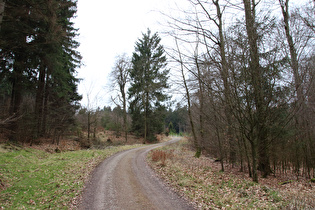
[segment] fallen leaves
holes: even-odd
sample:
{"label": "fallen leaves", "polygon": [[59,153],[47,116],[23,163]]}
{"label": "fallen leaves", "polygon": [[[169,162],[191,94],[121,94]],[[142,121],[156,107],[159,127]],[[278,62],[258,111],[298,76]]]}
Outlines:
{"label": "fallen leaves", "polygon": [[215,162],[213,159],[203,156],[199,158],[194,158],[194,152],[189,150],[185,142],[180,143],[168,146],[161,149],[166,153],[172,153],[171,158],[166,158],[166,164],[162,167],[159,161],[151,161],[152,153],[149,154],[148,161],[151,166],[159,175],[163,179],[179,193],[194,203],[198,209],[246,209],[250,208],[263,209],[286,208],[315,208],[315,190],[314,183],[300,182],[291,182],[285,185],[278,185],[279,181],[273,177],[266,179],[261,179],[261,183],[257,184],[251,181],[247,174],[242,173],[232,168],[220,173],[220,163]]}

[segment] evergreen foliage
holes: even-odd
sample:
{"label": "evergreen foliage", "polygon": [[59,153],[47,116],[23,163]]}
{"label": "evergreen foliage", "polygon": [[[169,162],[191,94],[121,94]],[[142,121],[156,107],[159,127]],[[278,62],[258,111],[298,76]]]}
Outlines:
{"label": "evergreen foliage", "polygon": [[168,128],[170,133],[176,133],[178,134],[187,132],[189,127],[188,118],[188,110],[187,106],[181,106],[180,102],[179,104],[178,102],[174,110],[170,109],[167,112],[167,114],[165,120],[165,124]]}
{"label": "evergreen foliage", "polygon": [[135,47],[135,51],[132,57],[132,67],[130,71],[130,87],[128,91],[130,101],[130,112],[132,119],[132,130],[139,135],[144,136],[144,141],[149,140],[154,140],[154,134],[159,133],[163,131],[165,112],[165,107],[162,103],[168,99],[165,89],[168,88],[167,82],[169,70],[165,68],[167,64],[164,49],[160,43],[161,39],[157,33],[151,35],[151,31],[148,29],[147,33],[143,34],[142,38],[137,41]]}
{"label": "evergreen foliage", "polygon": [[75,76],[75,69],[80,65],[81,55],[75,50],[80,44],[73,39],[77,36],[77,29],[74,28],[73,18],[76,12],[77,1],[71,0],[35,0],[29,1],[12,0],[6,1],[3,20],[1,24],[0,39],[0,68],[1,84],[5,85],[6,90],[1,92],[1,108],[6,111],[2,111],[0,118],[5,118],[9,116],[16,116],[19,120],[15,120],[7,126],[9,133],[9,138],[13,141],[25,141],[37,138],[43,136],[52,135],[57,141],[69,125],[73,125],[73,117],[78,106],[77,102],[81,99],[77,92],[77,86],[78,80]]}

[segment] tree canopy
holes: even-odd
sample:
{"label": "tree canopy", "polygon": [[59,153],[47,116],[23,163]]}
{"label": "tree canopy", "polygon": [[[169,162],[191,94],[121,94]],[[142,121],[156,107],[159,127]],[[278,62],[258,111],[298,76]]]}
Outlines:
{"label": "tree canopy", "polygon": [[132,127],[133,131],[144,137],[144,142],[148,139],[154,139],[154,133],[163,132],[165,108],[162,103],[168,99],[165,89],[168,88],[167,80],[169,71],[166,67],[167,63],[164,48],[160,43],[161,39],[157,33],[152,34],[150,30],[148,29],[147,33],[143,33],[142,38],[137,41],[135,45],[135,50],[132,57],[132,67],[130,71],[130,87],[128,91],[130,101],[130,111],[132,118],[133,125]]}
{"label": "tree canopy", "polygon": [[[74,27],[73,19],[76,12],[77,5],[77,1],[73,0],[35,0],[29,1],[12,0],[5,1],[4,14],[1,25],[0,38],[0,77],[6,89],[2,94],[1,101],[1,106],[4,111],[0,117],[5,118],[11,116],[19,117],[19,121],[12,121],[7,127],[9,131],[10,139],[14,141],[20,140],[33,139],[45,135],[51,134],[57,138],[68,126],[72,124],[72,118],[77,107],[77,103],[81,98],[77,92],[77,87],[78,79],[75,77],[76,69],[80,64],[81,57],[79,53],[76,49],[80,44],[74,39],[77,35],[77,31]],[[24,135],[19,132],[19,128],[23,128]]]}

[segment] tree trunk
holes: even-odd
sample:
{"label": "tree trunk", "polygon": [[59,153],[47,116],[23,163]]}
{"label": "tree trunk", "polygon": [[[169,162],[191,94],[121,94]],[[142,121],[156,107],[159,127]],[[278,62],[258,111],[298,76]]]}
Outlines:
{"label": "tree trunk", "polygon": [[87,127],[88,133],[88,140],[90,144],[90,133],[91,131],[90,132],[91,128],[91,122],[89,121],[91,121],[90,117],[91,119],[91,114],[89,110],[88,111],[88,129]]}
{"label": "tree trunk", "polygon": [[[255,18],[255,9],[256,5],[254,0],[243,0],[244,3],[245,13],[246,29],[249,42],[250,54],[250,70],[253,88],[254,101],[256,109],[256,119],[254,123],[255,132],[255,136],[252,137],[257,139],[257,145],[255,143],[256,140],[252,139],[253,143],[252,144],[254,147],[252,153],[256,155],[257,150],[256,146],[259,148],[258,153],[259,153],[258,157],[259,167],[262,170],[265,177],[269,175],[271,171],[270,166],[268,150],[268,144],[266,124],[266,120],[267,108],[264,100],[263,83],[263,74],[262,69],[259,62],[258,41],[258,37]],[[256,171],[255,165],[253,164],[253,178],[254,179]],[[256,157],[252,157],[254,158],[253,163],[256,160]]]}
{"label": "tree trunk", "polygon": [[[218,128],[218,125],[215,125],[215,129],[218,141],[219,151],[220,155],[221,171],[224,172],[224,159],[222,145],[220,134],[220,132]],[[214,117],[216,122],[217,121],[218,121],[216,114]]]}
{"label": "tree trunk", "polygon": [[177,39],[175,39],[177,48],[179,55],[180,62],[181,66],[181,72],[183,80],[186,93],[187,98],[188,110],[189,121],[191,126],[193,136],[193,140],[194,146],[196,150],[195,157],[199,158],[201,154],[201,148],[198,141],[196,134],[194,125],[192,117],[191,110],[190,95],[189,90],[187,85],[185,76],[184,71],[184,66],[181,55],[178,44]]}
{"label": "tree trunk", "polygon": [[49,106],[48,108],[49,91],[49,74],[47,71],[46,78],[44,91],[44,95],[43,110],[42,117],[43,117],[42,121],[41,132],[43,135],[47,135],[47,121]]}
{"label": "tree trunk", "polygon": [[230,94],[230,86],[228,82],[228,78],[229,74],[228,73],[229,69],[228,64],[226,58],[225,43],[222,18],[222,14],[219,2],[219,0],[212,0],[213,3],[216,7],[216,18],[212,18],[211,16],[206,9],[202,3],[198,0],[198,3],[202,8],[209,18],[209,19],[213,21],[218,28],[219,36],[218,43],[220,50],[220,55],[221,59],[220,64],[221,64],[220,75],[223,82],[224,89],[223,90],[224,97],[223,101],[224,105],[224,110],[226,118],[227,126],[226,137],[228,141],[230,150],[229,159],[230,163],[235,164],[236,160],[236,145],[235,141],[233,137],[232,120],[232,114]]}
{"label": "tree trunk", "polygon": [[126,103],[126,98],[125,94],[124,87],[122,87],[121,90],[123,101],[123,122],[124,126],[123,124],[124,129],[125,141],[126,143],[128,140],[128,134],[127,119]]}
{"label": "tree trunk", "polygon": [[[18,117],[19,117],[23,114],[20,112],[20,108],[22,101],[23,81],[23,67],[24,69],[23,62],[24,57],[18,54],[16,56],[16,60],[13,67],[13,75],[12,90],[10,106],[10,115],[14,115]],[[19,125],[17,121],[13,121],[10,127],[11,133],[9,139],[10,141],[17,142],[18,140],[18,132],[19,128],[18,127]]]}
{"label": "tree trunk", "polygon": [[203,86],[201,78],[202,77],[198,61],[197,53],[195,56],[195,63],[197,68],[198,74],[199,92],[199,101],[200,105],[199,110],[199,119],[200,127],[199,131],[200,135],[200,140],[199,144],[201,148],[203,144],[204,145],[205,142],[204,137],[204,122],[203,118],[204,106],[204,93]]}
{"label": "tree trunk", "polygon": [[[287,41],[289,46],[290,58],[290,65],[292,69],[295,86],[295,90],[297,95],[296,106],[297,112],[295,118],[298,133],[295,137],[300,140],[299,144],[303,143],[304,147],[312,147],[312,141],[308,140],[312,138],[309,132],[312,129],[308,121],[308,117],[307,104],[305,103],[306,99],[303,93],[303,89],[302,84],[303,83],[301,73],[300,73],[298,57],[296,48],[291,33],[289,21],[290,17],[289,10],[289,0],[278,0],[281,7],[283,18],[285,32]],[[305,154],[305,163],[308,168],[309,163],[311,160],[311,153],[307,152]]]}
{"label": "tree trunk", "polygon": [[45,68],[47,68],[43,65],[41,65],[39,71],[39,77],[37,83],[37,90],[35,102],[35,121],[36,125],[34,136],[35,134],[34,138],[37,138],[42,135],[42,129],[43,111],[44,94],[45,86],[45,75],[46,77]]}
{"label": "tree trunk", "polygon": [[230,149],[230,153],[229,158],[230,162],[234,167],[234,165],[236,161],[236,145],[235,141],[233,137],[232,122],[232,117],[231,119],[232,113],[231,107],[230,90],[230,86],[228,82],[228,64],[226,59],[225,44],[225,40],[223,34],[223,28],[222,15],[219,3],[219,0],[215,1],[213,1],[216,7],[217,11],[217,15],[219,23],[218,25],[219,33],[219,40],[220,52],[222,68],[221,72],[221,76],[223,81],[224,89],[224,103],[225,109],[224,107],[227,124],[227,137]]}
{"label": "tree trunk", "polygon": [[248,170],[249,174],[249,177],[252,177],[252,169],[250,164],[250,160],[247,147],[246,142],[244,137],[242,135],[243,146],[244,144],[245,153],[247,161]]}
{"label": "tree trunk", "polygon": [[293,74],[295,83],[295,87],[297,95],[298,101],[299,108],[302,104],[304,100],[303,99],[303,93],[301,85],[302,82],[301,79],[299,72],[298,62],[297,55],[292,36],[291,35],[289,21],[289,0],[279,0],[280,5],[282,10],[284,25],[287,41],[288,42],[291,60],[290,64],[293,71]]}
{"label": "tree trunk", "polygon": [[253,181],[258,183],[257,165],[257,146],[255,140],[250,142],[251,143],[252,155],[252,177]]}
{"label": "tree trunk", "polygon": [[1,27],[4,15],[5,5],[5,1],[4,0],[0,0],[0,30],[1,32]]}

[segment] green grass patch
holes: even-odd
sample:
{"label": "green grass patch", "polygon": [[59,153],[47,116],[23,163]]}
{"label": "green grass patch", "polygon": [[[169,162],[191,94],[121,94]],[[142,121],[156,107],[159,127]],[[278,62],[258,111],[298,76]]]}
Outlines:
{"label": "green grass patch", "polygon": [[113,147],[102,150],[85,150],[51,154],[39,150],[29,149],[0,153],[0,208],[9,209],[44,209],[48,208],[59,209],[67,209],[71,206],[75,206],[76,202],[75,198],[81,193],[88,176],[95,167],[101,161],[117,152],[141,146],[135,145],[133,146],[127,146]]}

